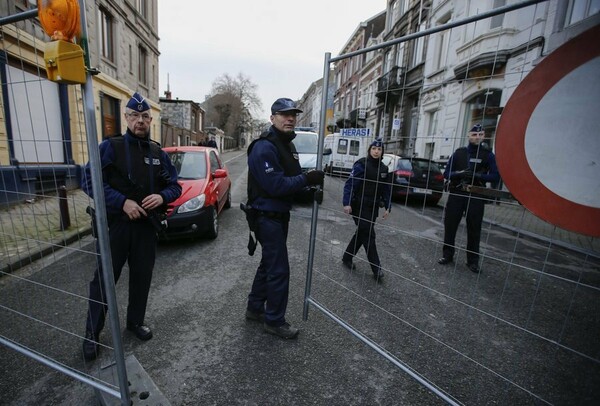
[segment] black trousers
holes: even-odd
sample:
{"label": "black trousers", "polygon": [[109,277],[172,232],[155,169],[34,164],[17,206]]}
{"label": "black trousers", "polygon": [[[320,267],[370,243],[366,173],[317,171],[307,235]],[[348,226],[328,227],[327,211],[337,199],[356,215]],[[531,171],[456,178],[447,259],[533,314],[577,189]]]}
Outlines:
{"label": "black trousers", "polygon": [[484,200],[478,197],[461,194],[451,193],[448,198],[445,209],[444,226],[444,234],[443,257],[452,259],[455,252],[455,238],[461,220],[464,213],[466,218],[467,234],[467,251],[466,255],[468,264],[478,264],[479,258],[479,250],[482,222],[484,211]]}
{"label": "black trousers", "polygon": [[[147,302],[155,260],[157,240],[157,235],[153,226],[147,221],[136,221],[132,222],[119,219],[111,221],[109,228],[109,236],[115,285],[118,281],[124,265],[127,260],[129,267],[129,293],[126,322],[136,325],[144,323]],[[98,336],[104,326],[107,309],[105,289],[102,274],[102,268],[99,261],[94,277],[89,286],[89,307],[86,324],[86,329]]]}
{"label": "black trousers", "polygon": [[287,247],[287,241],[289,225],[289,214],[285,213],[281,218],[275,218],[261,214],[257,220],[256,236],[262,248],[262,258],[255,275],[250,293],[248,297],[247,309],[257,313],[264,313],[266,324],[277,327],[283,325],[286,321],[285,316],[288,302],[290,271]]}
{"label": "black trousers", "polygon": [[375,220],[378,215],[378,208],[366,206],[356,207],[352,205],[352,213],[359,213],[359,216],[353,215],[353,219],[357,227],[355,232],[348,245],[343,255],[342,260],[346,262],[352,261],[354,257],[361,247],[364,247],[366,254],[371,266],[373,273],[378,273],[381,265],[376,245],[376,236],[374,228]]}

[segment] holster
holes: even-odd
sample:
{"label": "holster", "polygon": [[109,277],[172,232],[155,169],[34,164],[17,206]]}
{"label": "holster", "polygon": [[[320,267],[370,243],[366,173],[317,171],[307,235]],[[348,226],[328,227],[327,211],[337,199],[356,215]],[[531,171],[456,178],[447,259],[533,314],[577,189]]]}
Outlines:
{"label": "holster", "polygon": [[249,238],[247,247],[248,249],[248,255],[253,256],[257,246],[257,242],[256,237],[251,233],[256,233],[257,227],[258,216],[258,212],[254,209],[248,204],[240,203],[240,209],[245,212],[246,217],[249,227]]}

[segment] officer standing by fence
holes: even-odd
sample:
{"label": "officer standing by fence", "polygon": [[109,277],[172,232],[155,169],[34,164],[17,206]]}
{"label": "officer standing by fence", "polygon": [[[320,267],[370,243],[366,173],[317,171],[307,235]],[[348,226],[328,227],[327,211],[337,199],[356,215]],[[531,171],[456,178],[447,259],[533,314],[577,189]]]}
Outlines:
{"label": "officer standing by fence", "polygon": [[[113,272],[116,284],[126,261],[129,265],[129,297],[125,327],[142,340],[152,339],[152,331],[144,322],[146,308],[156,253],[157,235],[161,226],[160,215],[164,214],[166,204],[181,196],[181,187],[177,182],[177,173],[168,156],[157,143],[150,139],[150,125],[152,118],[148,102],[136,92],[126,106],[125,119],[127,123],[126,134],[105,140],[99,145],[108,223]],[[104,326],[107,309],[105,291],[100,263],[90,284],[89,302],[83,351],[84,359],[95,360],[99,351],[99,336]],[[82,179],[82,189],[93,199],[89,162]]]}
{"label": "officer standing by fence", "polygon": [[449,180],[449,194],[445,209],[444,224],[444,235],[443,256],[438,260],[439,264],[446,265],[453,262],[455,250],[455,239],[459,224],[464,214],[466,218],[467,230],[467,250],[466,255],[467,259],[466,266],[474,273],[480,273],[479,256],[479,249],[481,230],[484,211],[485,197],[467,190],[469,186],[485,187],[487,182],[499,182],[499,177],[494,154],[487,148],[481,144],[485,133],[481,124],[475,124],[468,133],[469,146],[459,148],[455,151],[449,160],[444,172],[444,178]]}
{"label": "officer standing by fence", "polygon": [[315,170],[302,174],[299,159],[292,142],[298,113],[302,112],[290,98],[279,98],[272,104],[270,118],[272,126],[248,147],[248,204],[252,208],[245,208],[250,223],[262,248],[262,258],[256,273],[248,299],[246,315],[246,319],[263,322],[265,332],[287,339],[297,338],[299,330],[288,323],[285,317],[288,299],[290,270],[287,249],[287,240],[291,206],[294,194],[301,191],[308,185],[321,185],[324,178],[324,172]]}

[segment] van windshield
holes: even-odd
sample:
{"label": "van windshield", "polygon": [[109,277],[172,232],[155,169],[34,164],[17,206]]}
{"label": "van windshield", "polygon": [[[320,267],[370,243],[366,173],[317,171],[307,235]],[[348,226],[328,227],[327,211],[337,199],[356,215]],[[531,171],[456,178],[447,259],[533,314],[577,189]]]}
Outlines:
{"label": "van windshield", "polygon": [[298,153],[303,153],[316,154],[318,148],[317,144],[318,138],[317,134],[311,133],[313,134],[303,133],[296,133],[296,136],[293,141],[294,144]]}

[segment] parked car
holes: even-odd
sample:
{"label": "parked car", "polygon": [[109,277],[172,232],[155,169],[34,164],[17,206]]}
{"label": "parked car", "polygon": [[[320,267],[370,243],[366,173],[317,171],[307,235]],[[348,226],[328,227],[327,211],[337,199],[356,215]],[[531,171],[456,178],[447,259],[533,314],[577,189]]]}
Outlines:
{"label": "parked car", "polygon": [[205,236],[212,239],[216,238],[219,230],[218,217],[223,209],[231,207],[231,183],[226,166],[222,162],[217,150],[213,148],[192,146],[162,148],[169,156],[178,172],[178,180],[182,188],[182,194],[178,199],[168,205],[167,214],[167,229],[162,239]]}
{"label": "parked car", "polygon": [[416,198],[421,199],[425,199],[426,203],[436,205],[442,196],[444,185],[444,181],[443,174],[437,163],[431,160],[423,158],[411,158],[403,157],[397,160],[396,166],[393,171],[393,190],[392,195],[395,200],[411,199]]}
{"label": "parked car", "polygon": [[382,158],[382,163],[386,165],[388,168],[390,172],[394,172],[395,169],[399,160],[403,158],[399,156],[392,154],[384,154]]}

